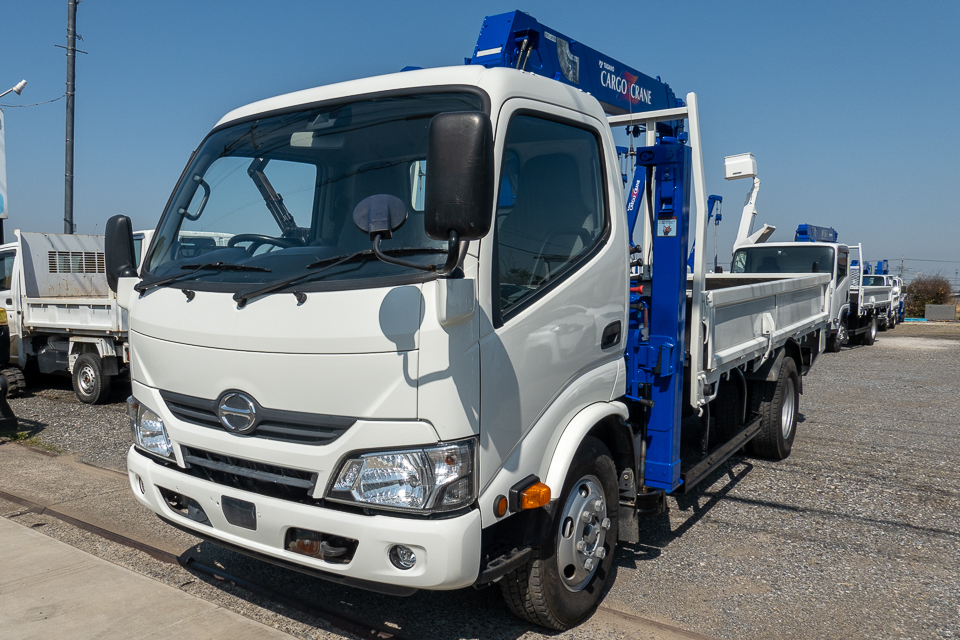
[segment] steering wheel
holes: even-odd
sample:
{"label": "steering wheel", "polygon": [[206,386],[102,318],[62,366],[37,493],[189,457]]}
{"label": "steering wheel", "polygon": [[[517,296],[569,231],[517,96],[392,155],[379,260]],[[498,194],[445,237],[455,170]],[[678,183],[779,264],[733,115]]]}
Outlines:
{"label": "steering wheel", "polygon": [[301,246],[301,243],[293,239],[267,236],[263,234],[239,234],[231,237],[227,244],[228,247],[234,247],[238,244],[244,242],[251,242],[251,246],[246,249],[250,254],[254,254],[259,247],[264,244],[269,244],[283,248],[287,248]]}

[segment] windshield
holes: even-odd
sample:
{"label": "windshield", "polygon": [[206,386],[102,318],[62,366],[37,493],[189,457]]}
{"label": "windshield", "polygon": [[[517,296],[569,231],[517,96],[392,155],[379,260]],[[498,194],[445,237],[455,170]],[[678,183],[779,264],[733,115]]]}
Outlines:
{"label": "windshield", "polygon": [[[220,263],[261,269],[211,269],[189,274],[190,287],[234,291],[252,284],[267,284],[308,272],[306,265],[371,249],[371,239],[354,224],[352,214],[358,202],[371,195],[388,194],[400,198],[407,205],[407,220],[381,246],[385,253],[402,248],[405,260],[422,264],[443,263],[446,243],[428,239],[423,228],[423,204],[429,124],[433,115],[448,111],[481,111],[481,97],[467,93],[437,93],[375,99],[338,104],[267,117],[224,128],[210,135],[196,154],[176,190],[160,224],[144,269],[154,279],[184,273],[203,264]],[[305,290],[344,280],[423,277],[421,271],[373,259],[350,261],[319,273],[300,288]]]}
{"label": "windshield", "polygon": [[886,282],[884,276],[863,276],[863,286],[886,286]]}
{"label": "windshield", "polygon": [[822,273],[833,274],[834,252],[833,247],[812,245],[804,246],[764,246],[760,245],[738,249],[734,255],[732,273]]}

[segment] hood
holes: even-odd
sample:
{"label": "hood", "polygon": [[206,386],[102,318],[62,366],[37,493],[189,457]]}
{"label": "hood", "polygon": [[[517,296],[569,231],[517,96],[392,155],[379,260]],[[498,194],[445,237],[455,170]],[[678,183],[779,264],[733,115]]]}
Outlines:
{"label": "hood", "polygon": [[197,291],[191,301],[177,288],[160,287],[135,300],[129,323],[132,331],[155,339],[209,348],[266,353],[340,354],[395,353],[417,350],[419,346],[420,327],[424,313],[424,300],[418,285],[397,287],[308,293],[305,303],[299,305],[295,296],[287,293],[274,293],[249,301],[245,307],[238,308],[230,293]]}

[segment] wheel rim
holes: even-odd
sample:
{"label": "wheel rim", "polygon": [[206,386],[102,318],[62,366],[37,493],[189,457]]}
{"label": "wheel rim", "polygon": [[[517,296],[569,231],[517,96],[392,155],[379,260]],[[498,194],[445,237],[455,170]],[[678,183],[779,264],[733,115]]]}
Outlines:
{"label": "wheel rim", "polygon": [[844,344],[847,340],[847,330],[845,324],[841,324],[838,330],[838,334],[837,339],[838,345]]}
{"label": "wheel rim", "polygon": [[878,332],[877,323],[874,321],[875,322],[871,323],[870,334],[872,338],[875,338]]}
{"label": "wheel rim", "polygon": [[795,399],[795,387],[793,379],[789,377],[785,380],[784,389],[784,393],[782,398],[781,421],[782,434],[785,440],[789,438],[791,432],[792,432],[796,406]]}
{"label": "wheel rim", "polygon": [[587,475],[578,480],[567,499],[561,514],[559,531],[557,535],[558,551],[558,567],[561,579],[565,587],[572,592],[578,592],[585,588],[596,572],[606,553],[604,546],[605,537],[611,525],[610,520],[606,516],[606,499],[599,479],[591,475]]}
{"label": "wheel rim", "polygon": [[89,395],[93,393],[95,388],[95,381],[96,375],[91,366],[86,365],[81,368],[78,377],[78,385],[82,393]]}

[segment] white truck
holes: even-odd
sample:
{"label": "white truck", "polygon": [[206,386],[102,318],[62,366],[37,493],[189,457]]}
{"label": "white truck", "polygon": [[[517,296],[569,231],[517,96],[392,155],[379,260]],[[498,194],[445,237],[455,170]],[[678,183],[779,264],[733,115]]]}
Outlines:
{"label": "white truck", "polygon": [[77,396],[84,403],[102,402],[109,397],[112,379],[124,369],[129,359],[126,347],[127,331],[126,313],[117,305],[115,293],[110,290],[105,279],[104,236],[33,233],[16,230],[16,241],[0,246],[0,260],[3,266],[3,280],[0,286],[0,297],[8,317],[11,344],[10,365],[3,372],[14,395],[23,389],[22,369],[34,361],[41,373],[69,373]]}
{"label": "white truck", "polygon": [[890,325],[895,312],[893,296],[894,285],[887,276],[868,273],[870,265],[861,259],[852,262],[851,271],[853,275],[850,290],[850,312],[848,316],[848,330],[850,344],[874,345],[878,331],[885,331]]}
{"label": "white truck", "polygon": [[[707,274],[705,252],[697,252],[693,277],[687,279],[688,234],[706,247],[706,200],[696,95],[675,101],[667,86],[577,43],[573,62],[570,40],[518,12],[487,18],[471,65],[385,75],[306,90],[250,104],[226,115],[200,145],[174,191],[138,272],[129,218],[113,217],[107,224],[107,275],[130,319],[132,393],[128,408],[135,442],[127,458],[131,488],[139,502],[176,527],[267,561],[341,583],[398,595],[498,583],[512,612],[547,628],[566,629],[590,614],[605,590],[618,537],[636,516],[661,514],[667,493],[691,489],[743,446],[774,460],[788,457],[796,434],[801,376],[824,348],[829,274]],[[626,203],[612,127],[631,126],[648,144],[637,149],[636,183]],[[637,81],[605,90],[595,71],[605,66],[637,77]],[[197,232],[226,234],[226,246],[184,241]],[[642,245],[631,247],[632,225],[645,228]],[[536,72],[521,70],[535,50]]]}
{"label": "white truck", "polygon": [[[850,246],[834,242],[795,241],[795,242],[752,244],[741,245],[734,253],[731,268],[732,274],[775,274],[779,277],[784,274],[799,274],[820,273],[829,275],[826,295],[828,318],[826,351],[839,352],[843,344],[849,341],[850,290],[858,275],[850,273]],[[859,326],[854,326],[855,336],[863,333]]]}
{"label": "white truck", "polygon": [[886,281],[891,287],[891,298],[892,302],[891,315],[888,322],[888,328],[893,329],[904,320],[905,302],[904,287],[902,279],[898,276],[888,275],[884,277]]}

